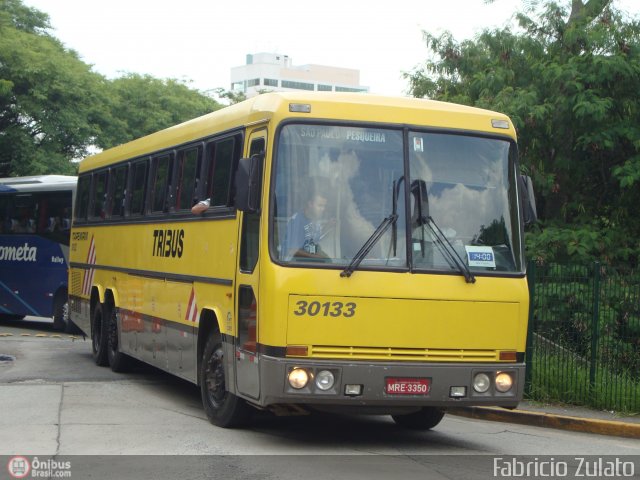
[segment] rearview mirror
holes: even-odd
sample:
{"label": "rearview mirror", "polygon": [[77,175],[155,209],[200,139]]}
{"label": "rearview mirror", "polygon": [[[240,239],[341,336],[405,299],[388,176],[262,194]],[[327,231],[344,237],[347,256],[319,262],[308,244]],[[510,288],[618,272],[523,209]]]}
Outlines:
{"label": "rearview mirror", "polygon": [[523,222],[525,226],[531,225],[537,221],[537,212],[536,203],[532,181],[530,177],[525,175],[520,175],[519,180],[520,199],[523,207]]}
{"label": "rearview mirror", "polygon": [[263,155],[256,154],[248,158],[240,158],[235,177],[235,205],[237,210],[249,213],[256,213],[260,208],[261,186]]}

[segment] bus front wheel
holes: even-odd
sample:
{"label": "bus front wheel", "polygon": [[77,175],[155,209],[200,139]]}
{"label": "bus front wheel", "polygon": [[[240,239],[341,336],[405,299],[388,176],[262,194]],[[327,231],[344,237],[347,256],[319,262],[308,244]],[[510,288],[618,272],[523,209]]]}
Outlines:
{"label": "bus front wheel", "polygon": [[104,305],[98,302],[95,306],[92,318],[91,327],[92,350],[94,361],[98,366],[108,366],[108,354],[107,350],[108,346],[107,337],[107,330],[105,322]]}
{"label": "bus front wheel", "polygon": [[218,427],[229,428],[241,426],[247,422],[250,414],[249,408],[245,401],[227,391],[225,382],[224,357],[223,347],[219,335],[215,335],[208,339],[201,361],[199,375],[202,400],[205,411],[210,422]]}
{"label": "bus front wheel", "polygon": [[428,430],[433,428],[438,425],[444,416],[445,412],[442,409],[434,407],[423,407],[418,411],[410,414],[400,415],[391,415],[396,424],[407,429],[418,430]]}

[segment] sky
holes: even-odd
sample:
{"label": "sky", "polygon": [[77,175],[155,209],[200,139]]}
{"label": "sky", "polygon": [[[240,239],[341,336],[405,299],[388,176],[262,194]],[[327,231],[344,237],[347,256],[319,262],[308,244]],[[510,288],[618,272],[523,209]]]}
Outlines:
{"label": "sky", "polygon": [[[80,55],[83,61],[108,78],[115,78],[128,72],[187,81],[191,87],[204,91],[220,88],[230,89],[230,68],[246,64],[246,54],[264,52],[288,55],[294,66],[313,64],[356,69],[360,71],[360,85],[369,87],[372,93],[391,95],[407,95],[408,82],[402,78],[402,72],[411,72],[430,56],[422,36],[424,31],[437,35],[449,30],[456,40],[471,39],[487,28],[500,28],[512,23],[515,11],[527,2],[523,0],[495,0],[489,5],[483,0],[393,0],[382,3],[369,0],[323,0],[319,2],[284,0],[248,0],[232,2],[223,0],[181,0],[177,1],[135,0],[23,0],[24,4],[49,14],[54,36]],[[615,6],[637,17],[640,10],[638,0],[615,0]]]}

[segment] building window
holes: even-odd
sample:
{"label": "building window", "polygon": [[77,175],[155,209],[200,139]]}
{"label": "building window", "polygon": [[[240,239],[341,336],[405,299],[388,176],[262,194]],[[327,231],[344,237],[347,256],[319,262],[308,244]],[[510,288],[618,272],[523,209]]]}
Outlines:
{"label": "building window", "polygon": [[338,92],[367,92],[365,91],[367,90],[358,88],[342,87],[336,86],[335,91]]}
{"label": "building window", "polygon": [[320,91],[332,91],[333,87],[330,85],[318,84],[317,90]]}
{"label": "building window", "polygon": [[278,87],[278,80],[276,79],[269,79],[265,78],[264,81],[264,85],[270,87]]}
{"label": "building window", "polygon": [[287,88],[303,90],[308,90],[313,91],[314,89],[314,84],[299,82],[292,81],[282,80],[281,85],[283,88]]}
{"label": "building window", "polygon": [[251,79],[246,81],[247,87],[252,87],[261,85],[260,84],[260,79],[258,78],[254,79]]}

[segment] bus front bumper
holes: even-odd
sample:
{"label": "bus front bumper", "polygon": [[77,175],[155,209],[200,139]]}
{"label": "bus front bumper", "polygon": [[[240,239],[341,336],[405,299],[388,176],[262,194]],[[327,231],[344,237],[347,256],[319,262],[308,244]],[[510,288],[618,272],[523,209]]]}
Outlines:
{"label": "bus front bumper", "polygon": [[[515,407],[522,398],[525,374],[525,363],[456,363],[370,362],[310,360],[306,359],[285,359],[266,356],[261,356],[259,362],[260,392],[259,399],[248,399],[264,407],[279,404],[295,405],[384,407],[415,407],[430,406],[443,407],[466,406],[492,406]],[[303,387],[295,388],[289,383],[289,376],[295,369],[302,369],[309,381]],[[505,391],[505,380],[509,381],[505,374],[512,380],[512,387]]]}

